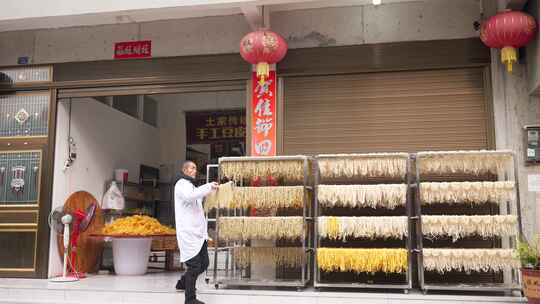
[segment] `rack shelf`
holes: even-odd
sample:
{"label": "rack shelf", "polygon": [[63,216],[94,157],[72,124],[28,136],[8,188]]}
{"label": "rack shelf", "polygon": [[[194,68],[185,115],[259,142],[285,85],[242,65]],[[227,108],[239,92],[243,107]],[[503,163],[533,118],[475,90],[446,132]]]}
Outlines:
{"label": "rack shelf", "polygon": [[[407,153],[371,153],[369,154],[346,154],[320,155],[316,157],[315,184],[315,238],[316,256],[314,266],[315,279],[313,284],[317,288],[391,289],[401,289],[407,294],[412,287],[411,268],[412,270],[411,215],[411,163]],[[334,249],[337,244],[328,240],[322,233],[321,223],[330,220],[361,222],[365,225],[376,224],[384,220],[395,220],[403,233],[397,239],[395,234],[384,240],[385,236],[374,233],[368,236],[363,236],[363,241],[350,242],[354,237],[343,235],[344,242],[336,246],[372,250],[373,246],[381,247],[385,250],[395,250],[404,249],[407,257],[407,264],[404,268],[404,275],[399,273],[390,275],[379,272],[379,278],[364,272],[359,279],[359,274],[344,276],[342,272],[331,272],[332,278],[328,272],[324,275],[318,262],[318,256],[324,243]],[[339,212],[337,207],[323,208],[320,201],[329,201],[328,197],[322,198],[321,190],[332,189],[337,188],[361,190],[363,195],[367,196],[372,195],[372,199],[364,197],[366,205],[354,204],[345,204],[339,196],[333,201],[325,203],[332,205],[349,205],[345,212]],[[383,195],[396,189],[402,191],[400,203],[377,204],[374,193],[377,192]],[[390,277],[403,277],[403,279],[391,280]],[[380,233],[389,233],[384,229],[380,229]],[[333,217],[323,217],[323,213],[327,214]],[[381,219],[380,215],[392,217]],[[346,214],[355,216],[342,217]],[[380,227],[388,226],[381,223]]]}
{"label": "rack shelf", "polygon": [[[234,181],[236,185],[234,189],[240,189],[244,192],[254,191],[270,186],[275,188],[279,187],[283,189],[284,193],[289,190],[293,191],[297,198],[299,193],[301,197],[300,204],[285,202],[284,206],[289,208],[280,209],[276,208],[259,216],[253,216],[252,212],[257,204],[247,202],[236,209],[224,208],[215,208],[216,236],[214,259],[214,269],[217,269],[219,255],[218,250],[225,251],[226,267],[224,277],[218,277],[218,272],[214,270],[214,283],[217,289],[221,286],[230,287],[235,286],[301,288],[305,287],[311,279],[311,266],[313,220],[312,207],[313,188],[310,181],[310,172],[312,164],[312,159],[304,156],[288,156],[284,157],[241,157],[219,158],[219,180],[229,179]],[[226,224],[226,218],[237,222],[241,221],[244,228],[248,230],[252,229],[255,220],[262,225],[267,225],[274,220],[293,221],[293,230],[299,233],[290,239],[257,234],[257,236],[243,233],[242,236],[231,239],[223,230]],[[254,276],[253,267],[271,267],[276,273],[270,278],[258,278]],[[280,250],[287,251],[289,248],[292,252],[292,256],[279,256],[284,259],[295,259],[294,263],[288,264],[276,258],[272,259],[273,255],[281,255]],[[270,255],[270,260],[261,261],[253,252],[261,249],[264,256]],[[265,185],[252,185],[248,188],[243,187],[254,180],[262,178]],[[242,257],[248,261],[240,259],[242,252],[246,252],[247,256]],[[302,192],[297,192],[297,187],[292,186],[302,186]],[[266,239],[265,243],[261,246],[261,239]],[[270,217],[279,213],[280,217]],[[218,248],[218,242],[224,245]],[[271,180],[265,180],[271,175]],[[282,231],[286,234],[291,231]]]}
{"label": "rack shelf", "polygon": [[[509,151],[445,151],[443,152],[420,152],[411,156],[416,161],[415,214],[415,221],[418,251],[418,272],[420,287],[424,293],[433,290],[503,292],[510,292],[521,289],[517,261],[497,262],[492,258],[484,262],[477,260],[475,265],[457,262],[448,266],[446,272],[442,272],[439,265],[430,265],[434,269],[427,270],[427,248],[423,247],[427,240],[428,230],[430,235],[430,249],[441,253],[446,248],[453,248],[453,251],[476,252],[480,255],[482,251],[499,248],[506,252],[515,249],[521,229],[517,174],[517,161],[513,152]],[[431,225],[429,221],[447,218],[445,224]],[[468,268],[475,266],[478,270],[470,272]],[[461,208],[450,208],[458,204]]]}

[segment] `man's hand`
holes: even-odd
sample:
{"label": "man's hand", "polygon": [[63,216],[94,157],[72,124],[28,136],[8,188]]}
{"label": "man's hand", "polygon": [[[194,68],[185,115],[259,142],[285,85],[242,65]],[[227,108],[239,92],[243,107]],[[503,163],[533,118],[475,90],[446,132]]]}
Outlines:
{"label": "man's hand", "polygon": [[213,190],[217,190],[219,188],[219,184],[215,182],[211,182],[210,185],[211,183],[211,189]]}

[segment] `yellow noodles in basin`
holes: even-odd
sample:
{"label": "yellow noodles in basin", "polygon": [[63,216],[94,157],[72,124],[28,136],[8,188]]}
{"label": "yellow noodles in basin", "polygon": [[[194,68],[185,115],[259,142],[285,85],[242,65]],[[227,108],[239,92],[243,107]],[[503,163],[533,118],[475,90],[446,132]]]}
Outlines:
{"label": "yellow noodles in basin", "polygon": [[107,225],[102,229],[102,233],[106,235],[119,236],[143,236],[154,235],[171,234],[175,234],[175,230],[169,227],[165,226],[161,224],[154,218],[148,216],[138,215],[127,217],[117,219],[112,223]]}

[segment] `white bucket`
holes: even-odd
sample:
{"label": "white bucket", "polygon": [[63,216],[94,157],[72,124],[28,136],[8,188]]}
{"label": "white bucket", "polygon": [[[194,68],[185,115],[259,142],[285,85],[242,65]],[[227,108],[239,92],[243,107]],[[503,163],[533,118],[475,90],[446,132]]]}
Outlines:
{"label": "white bucket", "polygon": [[112,243],[113,251],[113,258],[115,273],[118,275],[142,275],[146,273],[148,264],[152,240],[151,238],[114,238]]}

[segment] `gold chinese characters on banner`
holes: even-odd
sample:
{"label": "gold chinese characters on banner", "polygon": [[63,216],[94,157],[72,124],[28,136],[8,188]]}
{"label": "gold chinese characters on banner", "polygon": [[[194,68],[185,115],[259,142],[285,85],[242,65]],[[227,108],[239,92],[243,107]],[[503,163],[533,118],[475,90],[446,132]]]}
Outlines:
{"label": "gold chinese characters on banner", "polygon": [[252,93],[252,107],[250,115],[252,136],[251,151],[251,156],[276,156],[276,82],[277,80],[275,71],[269,71],[269,77],[262,82],[259,81],[255,72],[253,72],[252,77],[253,92]]}
{"label": "gold chinese characters on banner", "polygon": [[205,144],[217,142],[221,142],[235,140],[244,140],[246,135],[246,119],[245,112],[241,110],[234,110],[230,111],[204,112],[190,112],[186,113],[186,124],[188,140],[188,144]]}

